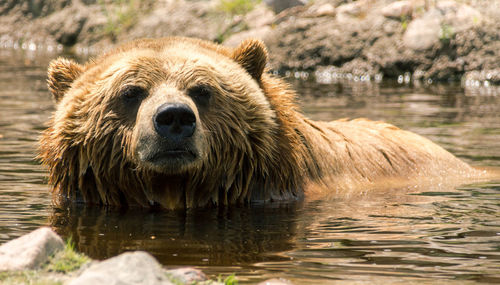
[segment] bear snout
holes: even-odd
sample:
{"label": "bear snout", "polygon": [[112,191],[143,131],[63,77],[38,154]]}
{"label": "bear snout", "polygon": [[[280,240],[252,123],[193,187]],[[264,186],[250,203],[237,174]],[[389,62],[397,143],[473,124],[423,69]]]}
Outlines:
{"label": "bear snout", "polygon": [[172,143],[180,143],[184,140],[193,136],[196,128],[196,116],[192,109],[185,104],[171,103],[165,103],[158,108],[153,118],[153,122],[156,132],[163,138]]}

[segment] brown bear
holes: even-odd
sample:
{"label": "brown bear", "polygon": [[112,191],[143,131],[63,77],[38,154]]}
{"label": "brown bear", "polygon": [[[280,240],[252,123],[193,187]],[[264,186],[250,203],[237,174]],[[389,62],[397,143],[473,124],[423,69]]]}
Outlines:
{"label": "brown bear", "polygon": [[399,181],[405,183],[431,178],[479,177],[484,173],[476,170],[425,138],[386,123],[363,119],[320,122],[309,120],[301,113],[295,102],[295,94],[284,81],[265,72],[268,55],[264,44],[257,40],[246,40],[234,49],[195,39],[173,37],[160,39],[141,39],[121,46],[83,65],[61,58],[51,61],[48,71],[48,86],[57,103],[57,109],[40,140],[40,159],[49,169],[55,202],[76,201],[103,205],[157,207],[169,209],[268,201],[299,199],[318,192],[360,191]]}

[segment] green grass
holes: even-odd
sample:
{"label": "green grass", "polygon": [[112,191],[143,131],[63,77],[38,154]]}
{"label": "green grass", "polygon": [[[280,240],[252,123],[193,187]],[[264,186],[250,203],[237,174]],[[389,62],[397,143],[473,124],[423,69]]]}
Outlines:
{"label": "green grass", "polygon": [[440,28],[440,34],[439,39],[443,42],[447,43],[448,42],[453,38],[455,34],[454,30],[452,26],[447,24],[442,24]]}
{"label": "green grass", "polygon": [[150,0],[113,0],[110,5],[103,0],[99,0],[98,3],[100,4],[102,12],[106,18],[106,22],[100,30],[102,34],[109,37],[114,41],[115,41],[118,35],[129,29],[137,23],[142,12],[148,11],[151,7],[154,1]]}
{"label": "green grass", "polygon": [[218,9],[228,14],[233,15],[240,15],[245,14],[249,12],[255,8],[255,6],[261,2],[261,0],[220,0],[219,2]]}
{"label": "green grass", "polygon": [[406,15],[402,15],[404,16],[401,16],[400,20],[403,31],[405,31],[406,30],[410,20],[408,16]]}
{"label": "green grass", "polygon": [[43,268],[50,272],[66,273],[77,270],[84,264],[90,261],[88,257],[75,251],[74,244],[72,241],[71,236],[67,241],[64,250],[57,253],[52,257],[50,259],[48,264]]}
{"label": "green grass", "polygon": [[225,285],[238,285],[238,280],[236,278],[235,274],[233,274],[224,279],[224,281],[223,281]]}
{"label": "green grass", "polygon": [[28,271],[4,272],[0,272],[0,284],[5,285],[23,284],[38,285],[61,285],[64,284],[60,281],[52,280],[43,275],[44,271],[36,270],[26,270]]}

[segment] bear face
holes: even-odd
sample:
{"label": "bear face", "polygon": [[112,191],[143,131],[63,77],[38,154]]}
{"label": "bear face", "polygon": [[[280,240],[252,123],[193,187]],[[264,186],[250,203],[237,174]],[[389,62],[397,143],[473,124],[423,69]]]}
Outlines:
{"label": "bear face", "polygon": [[[44,132],[41,141],[41,160],[50,167],[51,179],[58,200],[81,200],[93,203],[117,205],[130,204],[148,205],[159,204],[167,209],[231,200],[246,200],[250,180],[260,176],[269,176],[277,161],[277,138],[281,133],[276,113],[264,91],[261,79],[267,59],[266,48],[258,41],[245,41],[235,50],[196,40],[180,38],[168,38],[160,40],[140,40],[123,46],[83,66],[67,59],[56,59],[49,66],[49,87],[57,103],[57,109],[49,129]],[[190,194],[195,198],[185,198],[190,190],[203,193]],[[272,162],[256,165],[256,161]],[[241,173],[242,168],[251,173]]]}

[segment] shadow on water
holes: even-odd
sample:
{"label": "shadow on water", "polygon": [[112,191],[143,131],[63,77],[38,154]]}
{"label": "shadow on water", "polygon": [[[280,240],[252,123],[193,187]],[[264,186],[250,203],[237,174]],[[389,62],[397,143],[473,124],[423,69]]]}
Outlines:
{"label": "shadow on water", "polygon": [[[45,83],[47,62],[58,55],[36,56],[0,50],[0,243],[17,237],[43,225],[50,225],[65,238],[72,237],[79,250],[97,259],[107,258],[128,250],[145,250],[152,253],[164,264],[170,266],[193,265],[213,276],[236,273],[241,283],[254,283],[267,278],[286,277],[298,284],[349,282],[385,284],[415,282],[433,285],[438,282],[479,283],[500,283],[500,181],[452,187],[437,184],[419,188],[392,189],[350,197],[340,197],[319,201],[266,206],[239,207],[175,212],[155,212],[139,210],[118,211],[114,209],[88,208],[78,204],[66,209],[52,208],[45,170],[35,161],[37,138],[54,108]],[[290,82],[298,91],[300,103],[309,117],[320,120],[363,117],[390,122],[400,127],[424,135],[471,164],[500,167],[500,93],[465,90],[459,85],[400,84],[393,82],[372,83],[332,82],[328,84],[307,80]]]}
{"label": "shadow on water", "polygon": [[156,256],[161,263],[168,265],[199,265],[222,266],[238,265],[264,261],[282,261],[284,257],[279,257],[276,253],[292,249],[296,231],[297,202],[278,206],[237,207],[213,209],[181,211],[148,211],[139,209],[123,211],[111,210],[95,207],[75,206],[68,209],[55,209],[50,218],[51,226],[64,237],[71,236],[78,249],[97,259],[105,259],[128,250],[145,250]]}

